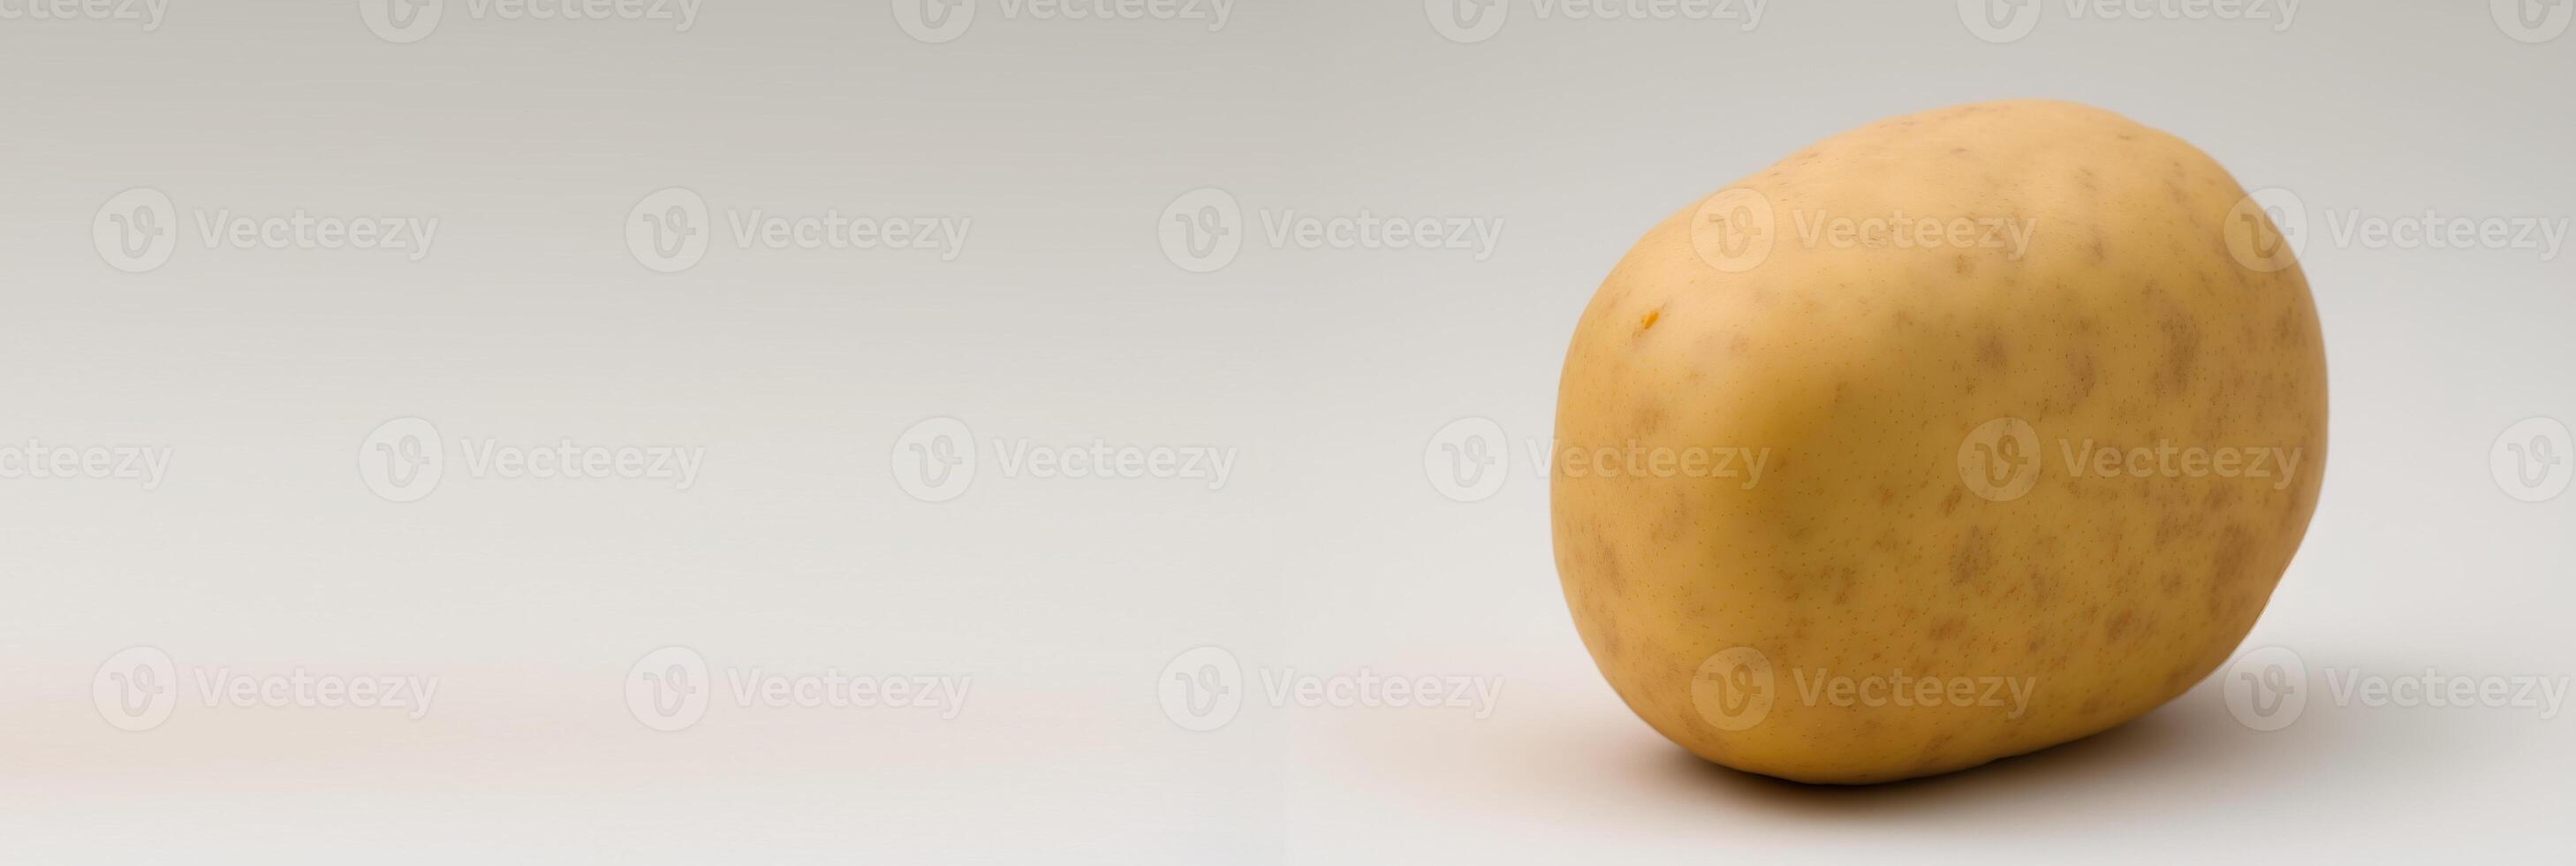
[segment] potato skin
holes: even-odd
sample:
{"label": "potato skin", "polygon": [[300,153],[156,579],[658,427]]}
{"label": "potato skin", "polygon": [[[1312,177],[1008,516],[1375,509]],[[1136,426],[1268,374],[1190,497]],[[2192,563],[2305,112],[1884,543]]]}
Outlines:
{"label": "potato skin", "polygon": [[[2326,443],[2326,371],[2318,318],[2302,273],[2226,171],[2188,143],[2099,109],[2064,102],[2021,100],[1958,106],[1880,121],[1819,142],[1728,189],[1758,193],[1772,210],[1768,254],[1747,256],[1709,221],[1748,218],[1692,204],[1658,223],[1611,271],[1581,316],[1563,369],[1550,480],[1555,560],[1578,632],[1615,692],[1651,727],[1696,754],[1729,767],[1805,782],[1868,783],[1948,772],[2083,737],[2132,719],[2186,691],[2225,661],[2261,612],[2304,535],[2322,482]],[[1835,243],[1808,229],[1829,217],[2019,220],[2027,246]],[[2157,447],[2274,450],[2272,477],[2176,471],[2167,460],[2140,477],[2126,459]],[[2036,434],[2037,462],[1970,466],[1977,435],[1996,419],[2020,420]],[[1653,467],[1651,454],[1768,450],[1759,479]],[[1824,684],[1875,679],[1885,686],[1936,681],[1942,702],[1837,700]],[[2002,467],[2038,473],[2022,493],[1971,484],[1975,472]],[[2020,710],[1983,701],[1991,686],[2028,685]],[[1769,705],[1748,725],[1742,711],[1763,684]],[[2122,458],[2111,475],[2094,458],[2106,446]],[[1972,679],[1977,701],[1956,700],[1957,679]]]}

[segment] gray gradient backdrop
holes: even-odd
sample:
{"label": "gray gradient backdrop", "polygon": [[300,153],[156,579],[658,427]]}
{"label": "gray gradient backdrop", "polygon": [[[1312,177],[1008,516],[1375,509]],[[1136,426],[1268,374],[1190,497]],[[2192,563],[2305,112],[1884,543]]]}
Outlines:
{"label": "gray gradient backdrop", "polygon": [[[2576,254],[2336,239],[2328,219],[2460,217],[2568,223],[2572,4],[2349,2],[2196,17],[2180,0],[2075,16],[2063,0],[1994,5],[1995,31],[1972,4],[1779,1],[1708,9],[1734,20],[1573,18],[1553,0],[1488,3],[1472,26],[1434,2],[1228,2],[1225,19],[1165,20],[1144,3],[1077,20],[1044,3],[707,3],[683,23],[679,3],[519,4],[364,0],[98,5],[0,0],[0,397],[0,575],[0,859],[12,862],[1558,862],[2176,860],[2267,862],[2566,853],[2576,722],[2540,707],[2383,707],[2331,701],[2324,674],[2567,678],[2576,493],[2522,502],[2490,458],[2537,436],[2570,473],[2565,428],[2522,419],[2576,420]],[[2134,724],[2082,743],[1944,779],[1851,792],[1794,787],[1704,766],[1633,719],[1575,640],[1551,567],[1543,479],[1517,454],[1550,428],[1556,371],[1574,318],[1607,268],[1655,219],[1813,140],[1883,116],[2009,95],[2090,101],[2194,141],[2251,186],[2291,189],[2314,217],[2303,249],[2331,356],[2333,466],[2307,542],[2246,647],[2289,647],[2309,672],[2305,712],[2276,732],[2239,722],[2212,680]],[[972,221],[949,249],[739,247],[729,221],[752,213]],[[524,478],[468,460],[462,442],[548,447],[672,446],[704,457],[693,478]],[[969,687],[956,707],[744,705],[734,684],[764,674],[932,678]],[[437,219],[425,252],[204,242],[200,219]],[[437,676],[428,710],[207,701],[205,682]],[[1404,708],[1273,704],[1268,684],[1366,672],[1484,686],[1491,703]],[[1397,250],[1274,243],[1271,223],[1366,215],[1485,227],[1491,248]],[[1232,455],[1226,478],[1046,478],[1009,455],[1096,442],[1153,456]],[[704,201],[702,259],[629,248],[675,186]],[[1440,477],[1438,433],[1462,418],[1509,443],[1498,481]],[[659,720],[631,695],[677,646],[704,716]],[[26,455],[166,453],[160,483],[105,469],[36,478]],[[382,460],[408,447],[397,418],[427,422],[445,448],[434,488],[401,485]],[[126,257],[138,186],[166,197],[167,261]],[[944,417],[973,433],[973,478],[923,472]],[[167,717],[118,718],[136,658],[152,659]],[[1184,223],[1207,212],[1238,246],[1195,247]],[[1220,713],[1183,679],[1206,672],[1242,705]]]}

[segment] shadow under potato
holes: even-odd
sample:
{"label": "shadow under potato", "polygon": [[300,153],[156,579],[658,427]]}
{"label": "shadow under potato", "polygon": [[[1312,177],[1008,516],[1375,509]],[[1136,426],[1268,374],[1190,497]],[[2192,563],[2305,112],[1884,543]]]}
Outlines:
{"label": "shadow under potato", "polygon": [[1667,760],[1675,775],[1700,788],[1725,795],[1729,803],[1820,815],[1926,808],[1936,803],[1953,808],[1982,794],[2027,794],[2030,790],[2063,788],[2088,779],[2136,779],[2141,767],[2151,772],[2170,771],[2198,756],[2210,762],[2231,762],[2241,758],[2225,740],[2247,745],[2250,733],[2224,714],[2203,706],[2168,705],[2130,722],[2089,737],[1945,774],[1863,785],[1804,783],[1727,768],[1678,748],[1668,749]]}

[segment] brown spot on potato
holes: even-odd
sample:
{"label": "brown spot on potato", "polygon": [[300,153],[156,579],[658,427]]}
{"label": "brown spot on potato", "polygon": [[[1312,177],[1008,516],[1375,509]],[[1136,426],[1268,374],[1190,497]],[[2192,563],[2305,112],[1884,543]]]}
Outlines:
{"label": "brown spot on potato", "polygon": [[2291,310],[2286,310],[2276,323],[2275,337],[2284,347],[2292,349],[2304,349],[2306,345],[2306,329],[2299,326],[2303,320],[2295,308]]}
{"label": "brown spot on potato", "polygon": [[2127,610],[2123,610],[2112,618],[2105,626],[2106,643],[2117,643],[2126,635],[2135,619],[2135,612]]}
{"label": "brown spot on potato", "polygon": [[1946,516],[1954,512],[1963,499],[1964,487],[1953,486],[1948,494],[1941,503],[1941,513]]}
{"label": "brown spot on potato", "polygon": [[1989,331],[1980,337],[1976,350],[1977,358],[1980,364],[1990,369],[2001,370],[2007,363],[2007,348],[2000,335]]}
{"label": "brown spot on potato", "polygon": [[1643,316],[1640,327],[1641,331],[1653,329],[1661,317],[1661,308],[1647,311]]}
{"label": "brown spot on potato", "polygon": [[2211,570],[2214,581],[2231,583],[2241,580],[2246,574],[2245,568],[2252,552],[2252,534],[2241,525],[2229,525],[2221,534],[2218,543],[2214,548]]}
{"label": "brown spot on potato", "polygon": [[2082,404],[2092,394],[2097,382],[2097,372],[2092,354],[2085,350],[2075,350],[2070,356],[2068,366],[2071,379],[2069,390],[2071,394],[2067,408]]}
{"label": "brown spot on potato", "polygon": [[1600,584],[1606,592],[1616,593],[1622,591],[1626,579],[1621,567],[1615,547],[1605,541],[1598,544],[1597,548],[1596,561],[1601,579]]}
{"label": "brown spot on potato", "polygon": [[1664,404],[1659,402],[1649,402],[1640,406],[1632,422],[1632,434],[1641,437],[1649,436],[1660,430],[1667,418],[1667,412]]}
{"label": "brown spot on potato", "polygon": [[1967,584],[1988,571],[1991,567],[1984,538],[1984,530],[1980,527],[1971,527],[1962,539],[1952,558],[1953,584]]}
{"label": "brown spot on potato", "polygon": [[1934,641],[1946,641],[1956,638],[1964,631],[1966,624],[1963,618],[1951,617],[1934,622],[1927,631],[1927,637]]}
{"label": "brown spot on potato", "polygon": [[[2193,526],[2196,517],[2179,509],[2167,511],[2159,516],[2153,538],[2155,546],[2160,548],[2181,537]],[[2142,497],[2154,498],[2154,488],[2142,485],[2138,488]]]}
{"label": "brown spot on potato", "polygon": [[2161,320],[2160,327],[2165,343],[2166,353],[2156,381],[2156,390],[2159,395],[2173,395],[2188,391],[2195,370],[2201,335],[2198,325],[2188,317],[2176,312],[2169,312]]}

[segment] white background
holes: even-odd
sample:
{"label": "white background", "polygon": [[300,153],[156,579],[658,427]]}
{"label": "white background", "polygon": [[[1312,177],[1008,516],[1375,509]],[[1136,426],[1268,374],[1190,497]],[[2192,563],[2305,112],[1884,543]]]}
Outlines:
{"label": "white background", "polygon": [[[0,859],[12,862],[1554,862],[2178,860],[2241,862],[2564,856],[2576,738],[2543,708],[2338,705],[2326,676],[2568,678],[2576,493],[2521,502],[2490,466],[2505,431],[2528,417],[2576,420],[2576,256],[2522,248],[2434,249],[2338,238],[2329,221],[2470,218],[2568,223],[2575,44],[2563,2],[2522,31],[2505,4],[2322,3],[2231,19],[2180,2],[2075,16],[2062,1],[1997,7],[2002,32],[1950,4],[1791,2],[1714,8],[1735,20],[1597,20],[1518,0],[1479,27],[1441,26],[1446,2],[1231,3],[1226,20],[1071,19],[992,0],[936,29],[913,3],[709,4],[691,19],[569,20],[450,0],[432,23],[380,2],[238,2],[169,7],[160,18],[1,16],[0,448],[138,448],[169,456],[167,477],[0,478]],[[2198,143],[2248,186],[2291,190],[2310,216],[2302,258],[2322,315],[2332,378],[2331,462],[2310,535],[2246,646],[2295,652],[2308,701],[2287,728],[2258,732],[2227,710],[2217,678],[2139,721],[2089,740],[1949,777],[1849,791],[1788,785],[1703,764],[1646,729],[1606,689],[1571,629],[1550,560],[1543,478],[1524,457],[1550,430],[1556,372],[1576,315],[1610,264],[1657,218],[1812,141],[1879,117],[2014,95],[2088,101]],[[197,678],[297,672],[439,679],[426,711],[206,703]],[[744,248],[728,223],[751,213],[973,220],[954,249]],[[669,446],[704,456],[695,478],[529,478],[473,468],[462,443],[549,447]],[[205,243],[199,219],[437,217],[423,253]],[[743,707],[731,687],[754,671],[962,682],[958,707]],[[1270,682],[1368,673],[1457,680],[1493,690],[1491,705],[1390,708],[1274,705]],[[1040,478],[1002,455],[1090,444],[1233,455],[1228,478]],[[1365,215],[1483,226],[1491,248],[1390,250],[1274,242],[1272,224]],[[169,715],[130,732],[98,688],[135,646],[167,654]],[[444,446],[435,487],[387,489],[379,427],[419,418]],[[703,664],[704,712],[684,724],[629,703],[675,645]],[[157,263],[101,246],[139,186],[167,197],[173,245]],[[703,202],[707,245],[678,259],[635,248],[676,186]],[[1501,436],[1511,457],[1482,488],[1432,470],[1443,429]],[[916,456],[947,417],[975,440],[972,481],[920,495]],[[1178,680],[1230,660],[1231,716],[1194,714]],[[1174,222],[1206,205],[1236,240],[1194,254]]]}

